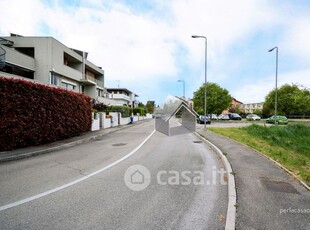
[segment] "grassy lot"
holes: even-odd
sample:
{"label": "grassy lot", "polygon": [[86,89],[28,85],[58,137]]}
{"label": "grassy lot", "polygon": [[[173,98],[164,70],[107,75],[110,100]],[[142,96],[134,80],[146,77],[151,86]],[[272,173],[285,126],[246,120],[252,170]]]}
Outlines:
{"label": "grassy lot", "polygon": [[304,124],[297,122],[295,124],[284,126],[271,126],[255,125],[239,128],[216,128],[210,127],[209,130],[230,138],[247,145],[270,157],[284,166],[291,171],[310,186],[310,127],[309,123]]}

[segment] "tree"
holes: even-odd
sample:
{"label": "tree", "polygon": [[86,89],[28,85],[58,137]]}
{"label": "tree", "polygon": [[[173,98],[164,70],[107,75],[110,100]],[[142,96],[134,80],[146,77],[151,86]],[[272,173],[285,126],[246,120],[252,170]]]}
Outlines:
{"label": "tree", "polygon": [[[232,97],[231,96],[227,90],[222,88],[218,85],[214,83],[207,83],[207,113],[209,114],[216,113],[214,114],[219,114],[230,106],[232,101]],[[194,99],[193,97],[194,107],[195,111],[200,114],[204,114],[204,85],[203,85],[195,92],[194,93]]]}
{"label": "tree", "polygon": [[[293,115],[305,115],[310,113],[310,90],[296,84],[288,85],[290,84],[286,84],[278,89],[277,96],[277,113],[288,116]],[[268,95],[266,96],[263,110],[264,114],[269,116],[274,114],[275,104],[275,89],[270,91]]]}
{"label": "tree", "polygon": [[138,105],[139,108],[144,108],[145,107],[143,103],[141,102],[139,102]]}
{"label": "tree", "polygon": [[149,100],[146,105],[146,106],[148,113],[151,113],[151,115],[154,111],[154,106]]}

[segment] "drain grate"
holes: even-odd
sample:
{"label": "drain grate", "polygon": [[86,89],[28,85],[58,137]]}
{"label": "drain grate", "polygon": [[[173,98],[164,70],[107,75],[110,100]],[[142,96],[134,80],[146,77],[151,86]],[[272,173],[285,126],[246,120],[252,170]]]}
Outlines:
{"label": "drain grate", "polygon": [[202,141],[198,141],[200,140],[196,141],[193,141],[193,143],[202,143]]}
{"label": "drain grate", "polygon": [[265,179],[261,180],[262,184],[266,187],[267,190],[272,191],[279,192],[290,193],[299,194],[299,192],[289,183],[281,181],[274,180],[268,179]]}
{"label": "drain grate", "polygon": [[114,143],[116,144],[112,144],[112,146],[124,146],[128,144],[126,143]]}

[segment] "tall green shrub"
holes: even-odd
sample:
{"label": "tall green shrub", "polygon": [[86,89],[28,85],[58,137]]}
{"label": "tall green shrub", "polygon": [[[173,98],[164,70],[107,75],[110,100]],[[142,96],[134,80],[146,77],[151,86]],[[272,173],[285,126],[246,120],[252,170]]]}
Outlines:
{"label": "tall green shrub", "polygon": [[107,112],[117,112],[121,113],[122,117],[127,117],[131,116],[132,110],[132,109],[126,106],[109,106],[107,110],[109,111]]}
{"label": "tall green shrub", "polygon": [[134,115],[137,115],[139,112],[140,116],[145,116],[146,112],[147,111],[143,108],[134,108],[133,111]]}

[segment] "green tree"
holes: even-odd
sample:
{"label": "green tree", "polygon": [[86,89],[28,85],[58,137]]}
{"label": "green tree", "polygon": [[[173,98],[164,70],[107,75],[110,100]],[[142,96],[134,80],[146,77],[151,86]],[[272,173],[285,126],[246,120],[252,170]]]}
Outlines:
{"label": "green tree", "polygon": [[151,114],[153,113],[155,108],[154,107],[152,103],[151,102],[147,102],[146,106],[148,113],[152,113]]}
{"label": "green tree", "polygon": [[[218,114],[222,113],[222,111],[226,109],[231,105],[232,99],[231,95],[229,94],[228,90],[222,88],[218,85],[214,83],[207,83],[207,111],[208,115],[213,113]],[[204,85],[202,85],[194,94],[193,103],[194,101],[194,109],[196,112],[200,114],[204,114]]]}
{"label": "green tree", "polygon": [[[310,90],[296,84],[288,85],[290,84],[285,84],[278,89],[277,98],[277,113],[288,116],[293,115],[304,115],[309,114],[310,106]],[[274,114],[275,104],[275,89],[270,91],[268,95],[266,96],[263,111],[265,115],[269,115]]]}
{"label": "green tree", "polygon": [[139,108],[144,108],[145,107],[143,103],[141,102],[139,102],[138,105]]}

